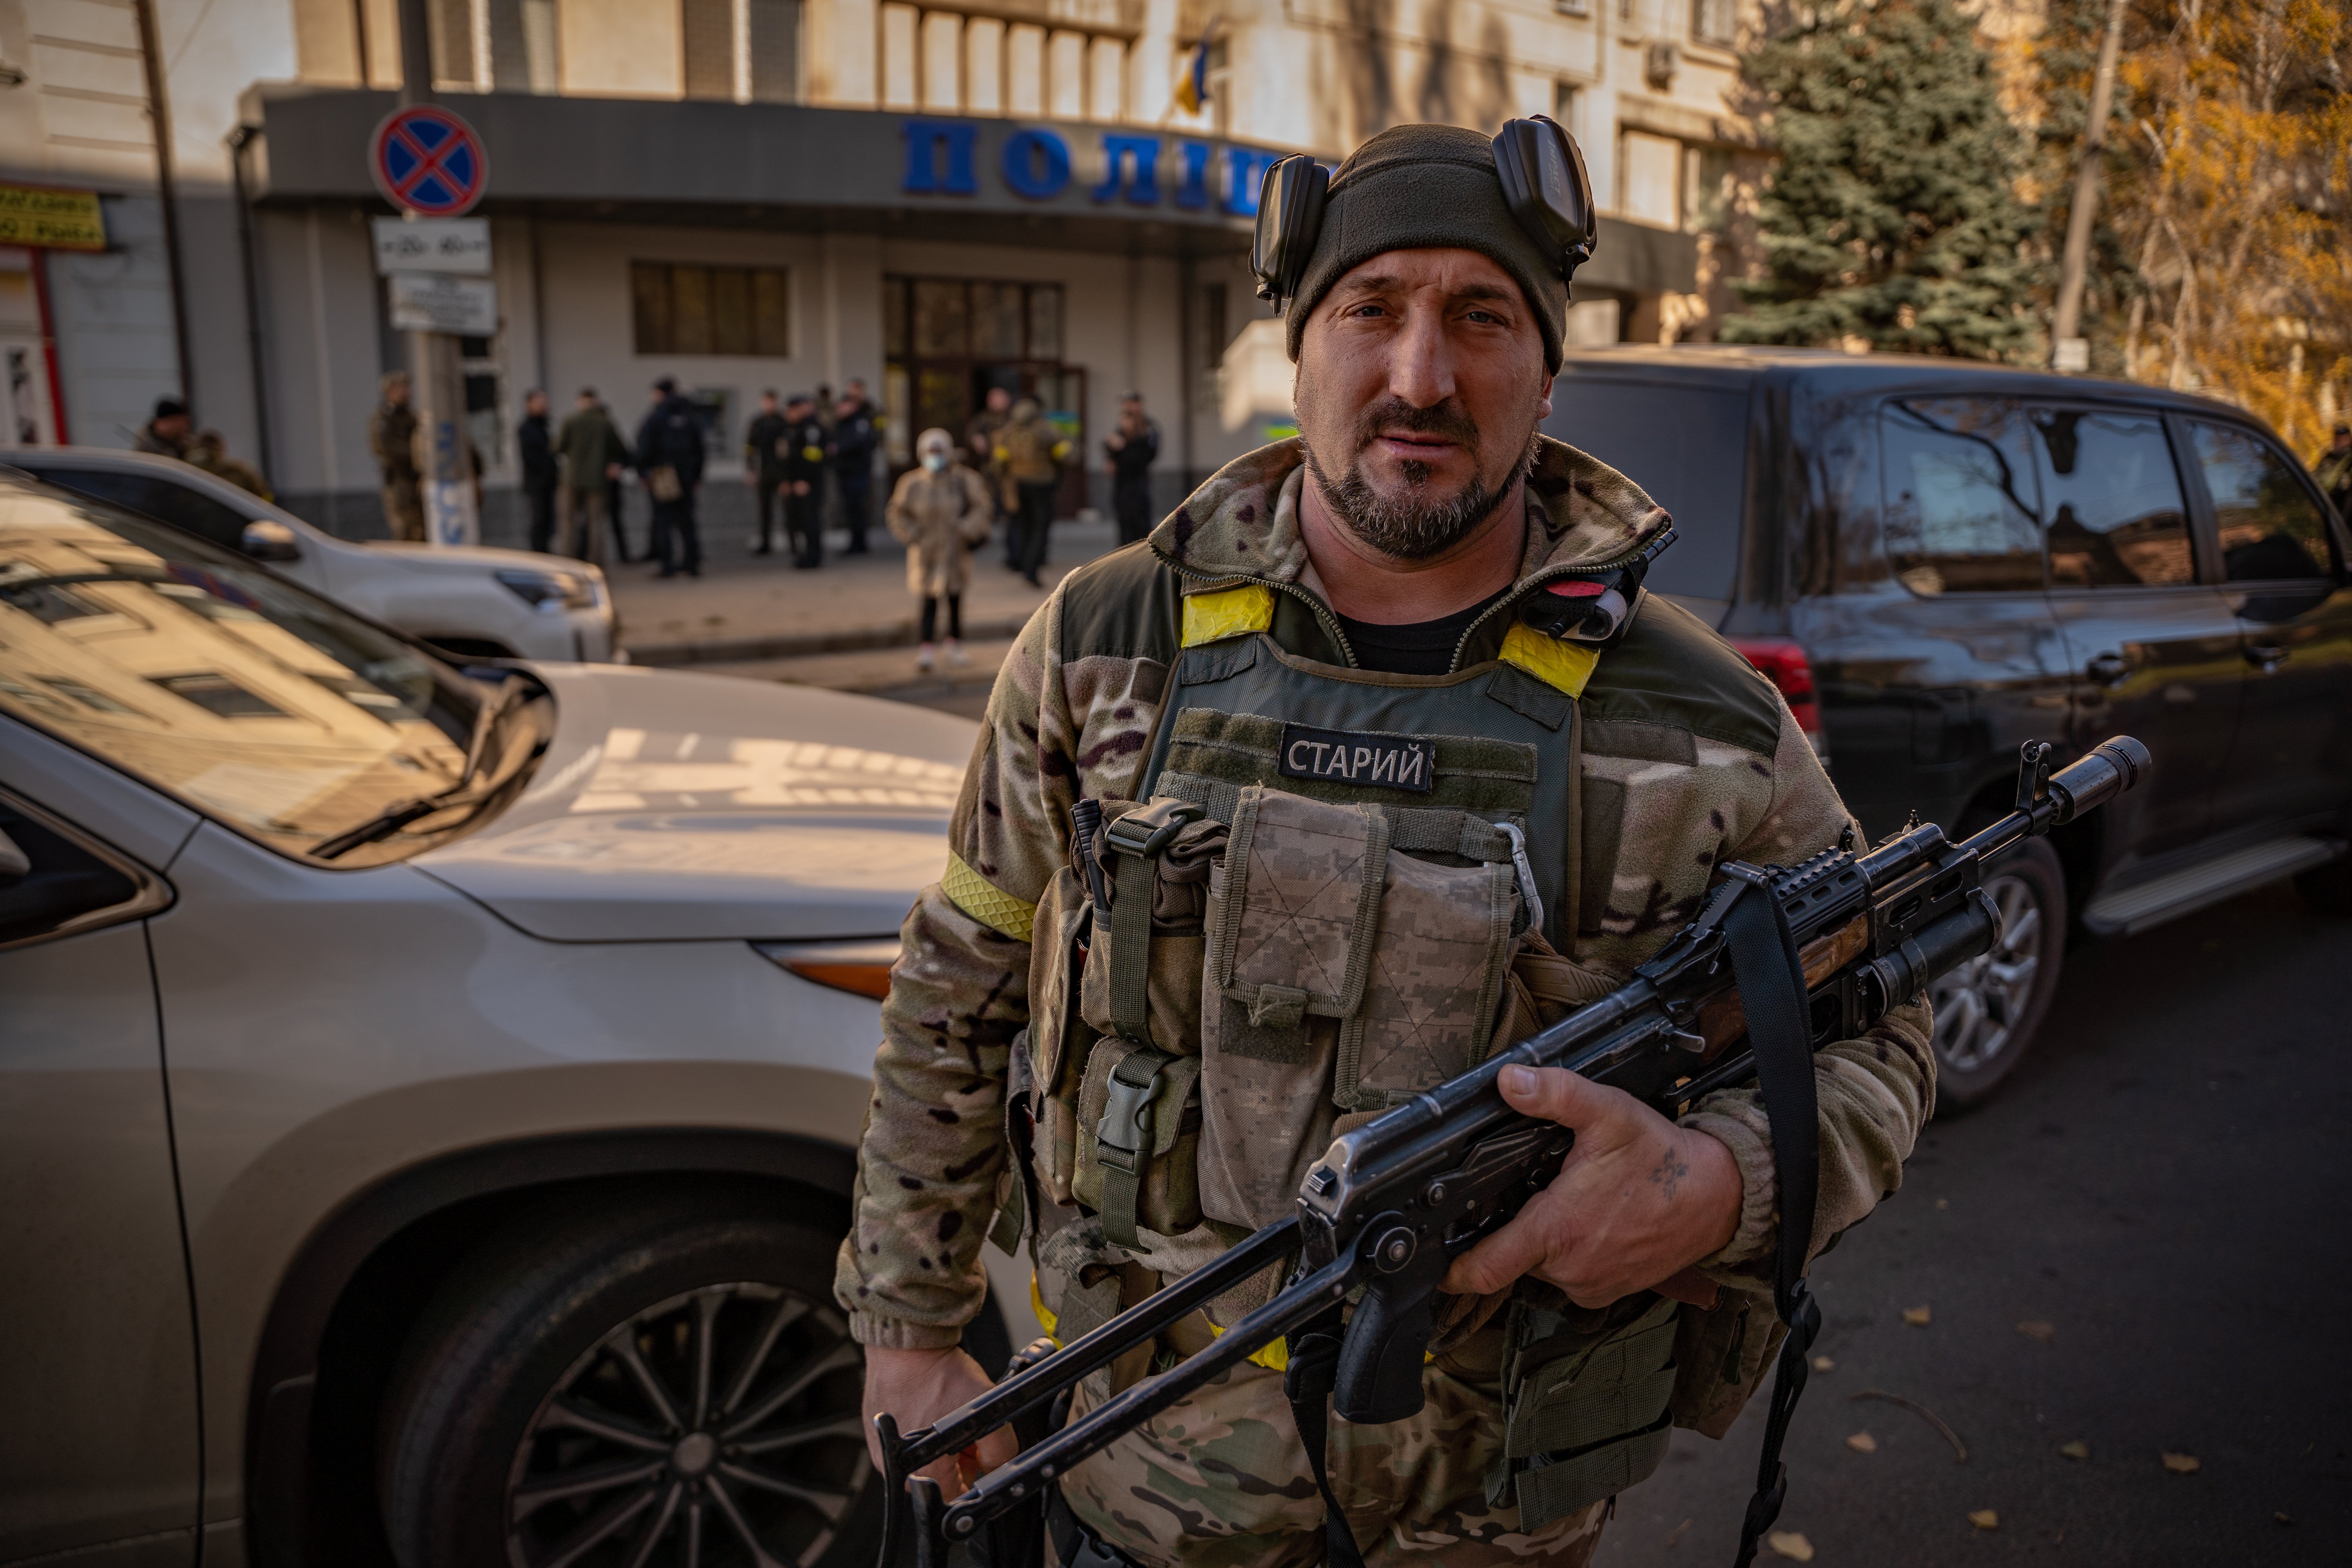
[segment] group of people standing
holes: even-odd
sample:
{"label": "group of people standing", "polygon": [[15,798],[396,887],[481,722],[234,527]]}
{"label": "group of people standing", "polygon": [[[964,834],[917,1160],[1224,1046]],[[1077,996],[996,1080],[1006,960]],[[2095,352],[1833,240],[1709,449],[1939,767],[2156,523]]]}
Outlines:
{"label": "group of people standing", "polygon": [[[606,564],[604,540],[609,528],[614,563],[656,562],[658,576],[700,575],[702,553],[695,506],[707,451],[701,411],[666,376],[653,384],[651,404],[638,427],[634,447],[623,438],[608,409],[593,387],[581,388],[574,411],[551,434],[547,395],[535,388],[528,394],[517,435],[524,489],[530,507],[530,549]],[[636,471],[652,502],[651,535],[644,556],[632,556],[620,503],[623,474]]]}
{"label": "group of people standing", "polygon": [[762,392],[759,414],[745,431],[745,480],[754,487],[759,521],[754,553],[773,553],[776,514],[781,511],[795,569],[814,569],[823,563],[824,489],[829,477],[848,541],[846,554],[868,553],[873,461],[883,422],[860,379],[852,378],[837,400],[797,393],[781,402],[773,390]]}

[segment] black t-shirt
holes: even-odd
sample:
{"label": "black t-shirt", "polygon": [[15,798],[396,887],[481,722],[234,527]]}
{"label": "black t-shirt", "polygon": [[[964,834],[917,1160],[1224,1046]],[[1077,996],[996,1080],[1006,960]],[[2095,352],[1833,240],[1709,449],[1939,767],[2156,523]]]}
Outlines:
{"label": "black t-shirt", "polygon": [[1391,625],[1360,621],[1342,616],[1337,617],[1360,667],[1373,672],[1431,676],[1448,674],[1456,647],[1468,627],[1508,593],[1507,588],[1484,601],[1445,617],[1423,622]]}

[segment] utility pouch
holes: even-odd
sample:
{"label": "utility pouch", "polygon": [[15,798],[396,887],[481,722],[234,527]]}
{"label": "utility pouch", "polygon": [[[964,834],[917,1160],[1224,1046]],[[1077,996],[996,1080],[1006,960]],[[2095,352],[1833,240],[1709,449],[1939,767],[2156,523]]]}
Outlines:
{"label": "utility pouch", "polygon": [[1770,1368],[1788,1329],[1778,1318],[1769,1293],[1724,1289],[1715,1308],[1703,1310],[1686,1305],[1679,1315],[1674,1357],[1679,1367],[1671,1405],[1675,1423],[1717,1440],[1726,1435]]}
{"label": "utility pouch", "polygon": [[1666,1452],[1672,1421],[1668,1406],[1676,1381],[1677,1301],[1661,1298],[1631,1321],[1592,1335],[1568,1331],[1566,1317],[1516,1300],[1511,1306],[1511,1351],[1505,1370],[1505,1448],[1487,1478],[1487,1500],[1496,1508],[1517,1503],[1521,1531],[1529,1531],[1635,1485],[1655,1470]]}
{"label": "utility pouch", "polygon": [[1201,1116],[1198,1085],[1202,1061],[1196,1056],[1180,1057],[1106,1036],[1094,1046],[1077,1100],[1078,1139],[1073,1189],[1077,1202],[1099,1213],[1103,1237],[1111,1246],[1133,1251],[1140,1248],[1139,1226],[1164,1236],[1179,1235],[1202,1222],[1196,1171]]}
{"label": "utility pouch", "polygon": [[[1223,872],[1211,877],[1202,1002],[1204,1078],[1201,1186],[1202,1210],[1213,1218],[1255,1228],[1287,1212],[1307,1165],[1327,1147],[1336,1112],[1378,1110],[1465,1070],[1483,1056],[1493,1028],[1519,904],[1507,835],[1464,812],[1415,811],[1402,834],[1384,805],[1325,802],[1254,784],[1239,789]],[[1470,865],[1439,865],[1404,851],[1441,847],[1451,854],[1468,845]]]}
{"label": "utility pouch", "polygon": [[1202,921],[1212,868],[1226,848],[1226,826],[1205,818],[1198,807],[1171,798],[1146,802],[1103,802],[1102,823],[1092,846],[1096,877],[1110,898],[1110,916],[1096,918],[1079,1000],[1079,1015],[1088,1028],[1180,1056],[1199,1054],[1201,991],[1199,980],[1205,947]]}
{"label": "utility pouch", "polygon": [[1034,1079],[1036,1175],[1052,1203],[1066,1205],[1072,1201],[1079,1130],[1076,1113],[1079,1082],[1097,1032],[1085,1022],[1079,1001],[1094,913],[1086,888],[1073,868],[1060,868],[1039,900],[1033,927],[1027,1051]]}
{"label": "utility pouch", "polygon": [[655,501],[666,503],[677,501],[683,495],[683,487],[675,468],[666,465],[654,468],[646,474],[646,487],[651,497]]}

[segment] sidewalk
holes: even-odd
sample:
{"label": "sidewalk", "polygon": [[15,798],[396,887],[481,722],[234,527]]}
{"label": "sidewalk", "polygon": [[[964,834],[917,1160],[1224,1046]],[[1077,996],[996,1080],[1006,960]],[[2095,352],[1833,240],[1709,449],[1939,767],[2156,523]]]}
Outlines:
{"label": "sidewalk", "polygon": [[[772,556],[751,555],[743,527],[721,524],[705,529],[703,577],[655,580],[651,565],[615,566],[609,574],[624,646],[635,663],[676,667],[730,666],[729,671],[774,679],[822,673],[837,678],[807,682],[864,690],[887,669],[898,672],[899,685],[912,678],[919,603],[907,589],[905,549],[877,525],[867,556],[842,556],[845,534],[831,535],[824,565],[814,571],[795,570],[781,548]],[[1002,542],[992,540],[975,552],[962,609],[967,644],[1008,644],[1046,596],[1004,568]],[[1114,522],[1055,523],[1042,579],[1048,590],[1062,574],[1116,547]],[[992,679],[995,659],[982,660],[974,647],[974,664],[958,676]],[[770,668],[785,660],[809,668],[789,673]],[[863,654],[863,660],[828,657]]]}

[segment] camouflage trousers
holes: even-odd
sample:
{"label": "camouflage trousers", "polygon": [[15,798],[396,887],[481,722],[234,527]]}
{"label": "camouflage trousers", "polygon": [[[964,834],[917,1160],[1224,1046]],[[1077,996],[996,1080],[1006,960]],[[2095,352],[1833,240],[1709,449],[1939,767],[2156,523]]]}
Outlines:
{"label": "camouflage trousers", "polygon": [[[1280,1373],[1244,1363],[1071,1471],[1062,1484],[1071,1510],[1097,1536],[1151,1568],[1304,1568],[1325,1557],[1324,1508],[1295,1427]],[[1425,1408],[1403,1423],[1358,1426],[1332,1415],[1329,1440],[1330,1479],[1370,1568],[1400,1568],[1407,1563],[1469,1568],[1540,1561],[1549,1568],[1585,1568],[1598,1546],[1610,1499],[1527,1532],[1520,1531],[1516,1504],[1495,1509],[1486,1502],[1484,1477],[1503,1446],[1503,1426],[1496,1385],[1431,1366],[1424,1371]],[[1083,1388],[1074,1403],[1074,1417],[1093,1404]]]}

